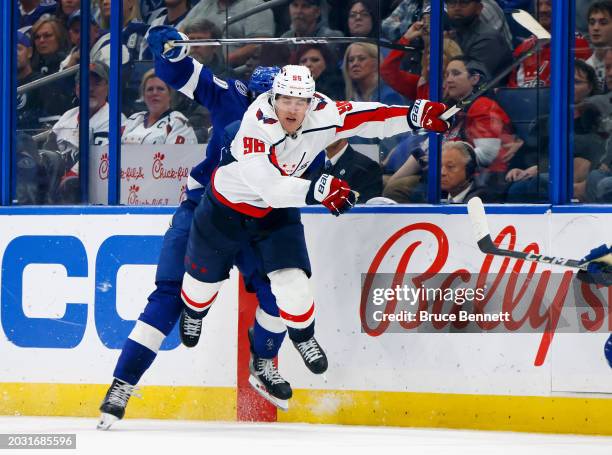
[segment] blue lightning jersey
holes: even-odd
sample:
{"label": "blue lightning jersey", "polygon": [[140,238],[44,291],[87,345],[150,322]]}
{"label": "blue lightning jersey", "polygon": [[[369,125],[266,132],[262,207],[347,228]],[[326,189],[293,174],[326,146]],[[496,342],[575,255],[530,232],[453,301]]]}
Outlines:
{"label": "blue lightning jersey", "polygon": [[204,106],[210,111],[213,131],[206,150],[206,158],[192,169],[189,177],[187,194],[190,199],[197,201],[210,180],[212,173],[219,163],[221,156],[221,150],[224,144],[224,130],[231,123],[237,120],[241,120],[250,102],[247,86],[239,80],[230,80],[226,81],[216,77],[209,69],[190,57],[187,57],[177,62],[171,62],[161,59],[156,59],[155,64],[156,75],[172,87]]}

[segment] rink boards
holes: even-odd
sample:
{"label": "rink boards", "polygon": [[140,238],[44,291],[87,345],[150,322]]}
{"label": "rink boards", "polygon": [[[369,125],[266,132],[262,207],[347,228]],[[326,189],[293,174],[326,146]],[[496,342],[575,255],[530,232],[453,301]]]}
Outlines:
{"label": "rink boards", "polygon": [[[318,339],[327,351],[331,366],[324,377],[309,374],[292,346],[285,343],[279,358],[279,369],[295,390],[289,413],[277,412],[253,394],[246,384],[248,354],[244,335],[253,313],[252,297],[245,292],[236,273],[224,286],[205,323],[204,334],[197,348],[190,350],[180,346],[175,332],[166,340],[155,363],[142,379],[143,399],[132,399],[126,416],[137,417],[224,420],[251,420],[491,429],[599,434],[612,434],[608,419],[612,409],[612,372],[602,355],[607,333],[555,333],[553,337],[537,334],[381,333],[378,337],[364,332],[360,318],[361,274],[371,271],[393,273],[406,269],[413,274],[434,266],[440,273],[461,270],[478,274],[486,258],[475,246],[465,208],[396,207],[386,209],[362,208],[337,219],[317,210],[306,210],[303,217],[312,265]],[[154,272],[162,236],[170,220],[171,209],[136,209],[102,208],[89,210],[65,208],[46,214],[35,209],[0,212],[0,254],[2,260],[0,306],[0,414],[93,416],[110,381],[119,351],[153,288]],[[507,208],[493,207],[489,219],[493,236],[506,232],[505,246],[513,236],[516,250],[536,242],[541,252],[579,258],[589,249],[611,239],[612,213],[564,211],[534,205],[510,214]],[[502,261],[493,260],[490,272],[498,271]]]}

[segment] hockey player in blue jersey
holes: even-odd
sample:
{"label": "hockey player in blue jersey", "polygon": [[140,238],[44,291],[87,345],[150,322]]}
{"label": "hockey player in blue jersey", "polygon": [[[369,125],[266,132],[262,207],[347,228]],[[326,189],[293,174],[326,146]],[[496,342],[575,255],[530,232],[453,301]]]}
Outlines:
{"label": "hockey player in blue jersey", "polygon": [[[212,172],[219,162],[225,127],[232,122],[240,119],[256,93],[267,92],[278,69],[259,67],[254,72],[247,87],[241,81],[223,81],[186,55],[186,47],[162,56],[163,43],[168,40],[183,38],[172,27],[162,26],[152,28],[149,34],[149,44],[155,53],[156,69],[158,76],[174,87],[179,88],[189,85],[181,91],[210,109],[213,126],[213,134],[206,150],[206,159],[192,169],[188,183],[187,200],[183,202],[174,215],[169,229],[165,234],[156,274],[156,288],[148,299],[148,303],[125,343],[113,374],[114,378],[100,408],[102,415],[98,425],[98,429],[107,429],[117,420],[123,418],[128,401],[141,377],[153,362],[162,343],[181,315],[181,337],[184,344],[195,347],[201,331],[201,319],[193,320],[181,314],[182,304],[180,297],[181,282],[184,271],[183,259],[194,209],[202,195]],[[254,261],[246,251],[236,259],[248,284],[256,291],[260,305],[257,311],[257,319],[264,321],[265,329],[256,320],[255,327],[255,348],[264,353],[262,357],[254,356],[253,375],[270,384],[275,383],[276,396],[266,397],[278,405],[291,397],[291,387],[279,375],[272,362],[284,338],[286,329],[278,320],[278,309],[265,279],[257,276]],[[321,360],[326,361],[324,354],[315,352],[311,348],[308,368],[321,367]]]}

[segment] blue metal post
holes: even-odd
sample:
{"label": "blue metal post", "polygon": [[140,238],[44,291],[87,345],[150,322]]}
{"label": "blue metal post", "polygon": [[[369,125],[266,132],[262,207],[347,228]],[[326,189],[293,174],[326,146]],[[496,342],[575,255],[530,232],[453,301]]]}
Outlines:
{"label": "blue metal post", "polygon": [[111,34],[110,42],[111,54],[109,98],[110,109],[109,130],[109,170],[108,193],[108,205],[115,205],[119,203],[120,197],[120,145],[121,109],[120,101],[121,75],[122,39],[121,35],[123,20],[122,16],[123,6],[123,0],[112,0],[111,5],[110,34]]}
{"label": "blue metal post", "polygon": [[15,37],[16,29],[13,25],[13,18],[15,1],[4,1],[2,5],[1,31],[3,46],[0,68],[1,72],[1,109],[0,116],[1,122],[0,139],[1,147],[0,178],[0,205],[7,205],[11,204],[11,165],[14,152],[15,122],[14,123],[16,90],[15,83],[15,75],[16,67],[15,63],[16,55]]}
{"label": "blue metal post", "polygon": [[[442,16],[443,0],[431,0],[430,37],[430,61],[429,82],[430,90],[429,99],[436,101],[441,99],[442,65],[443,31],[442,28]],[[431,204],[440,204],[440,152],[441,136],[435,133],[429,133],[429,159],[427,183],[427,201]]]}
{"label": "blue metal post", "polygon": [[90,48],[89,44],[90,38],[90,15],[91,13],[90,2],[85,1],[81,3],[81,15],[80,22],[81,26],[80,57],[80,66],[79,115],[80,120],[79,125],[79,144],[80,149],[79,164],[79,174],[81,193],[81,199],[83,203],[89,203],[89,159],[90,153],[89,114],[89,70]]}
{"label": "blue metal post", "polygon": [[571,171],[572,167],[570,158],[571,146],[570,139],[573,126],[571,111],[571,102],[573,98],[573,63],[570,57],[570,51],[574,38],[574,0],[567,2],[555,2],[555,8],[553,8],[553,22],[551,46],[551,100],[549,130],[550,144],[549,148],[550,160],[549,174],[550,178],[549,186],[550,202],[555,205],[568,203],[572,188]]}

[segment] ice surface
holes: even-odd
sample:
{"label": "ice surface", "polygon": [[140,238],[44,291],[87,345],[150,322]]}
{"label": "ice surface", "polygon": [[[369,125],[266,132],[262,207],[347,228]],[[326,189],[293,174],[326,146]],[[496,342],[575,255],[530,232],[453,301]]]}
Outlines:
{"label": "ice surface", "polygon": [[[89,418],[37,417],[12,417],[0,416],[0,433],[77,433],[77,450],[14,450],[15,454],[76,454],[133,455],[165,454],[170,455],[197,454],[226,455],[242,452],[249,454],[292,455],[299,454],[320,455],[331,453],[382,455],[399,453],[421,455],[490,455],[494,454],[521,455],[612,455],[612,437],[528,434],[522,433],[376,427],[296,424],[226,423],[194,421],[140,420],[126,419],[115,424],[108,432],[95,430],[96,420]],[[2,454],[11,452],[2,450]]]}

